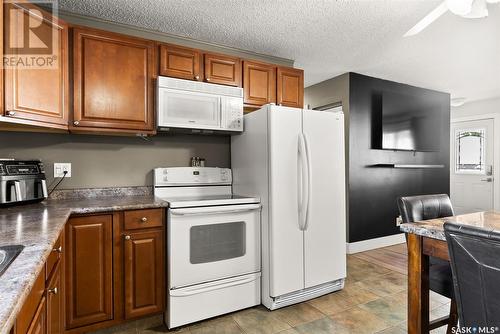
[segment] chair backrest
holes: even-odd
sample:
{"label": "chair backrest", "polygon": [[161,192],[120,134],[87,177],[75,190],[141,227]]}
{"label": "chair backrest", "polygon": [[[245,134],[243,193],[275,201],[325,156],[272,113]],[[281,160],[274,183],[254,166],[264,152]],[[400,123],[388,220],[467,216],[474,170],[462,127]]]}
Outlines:
{"label": "chair backrest", "polygon": [[400,214],[404,223],[412,223],[416,221],[446,217],[455,215],[454,214],[452,206],[449,196],[446,194],[438,194],[434,195],[425,195],[417,196],[399,197],[397,201]]}
{"label": "chair backrest", "polygon": [[482,230],[474,227],[445,223],[444,227],[451,260],[455,294],[461,327],[477,326],[488,327],[500,327],[500,233]]}

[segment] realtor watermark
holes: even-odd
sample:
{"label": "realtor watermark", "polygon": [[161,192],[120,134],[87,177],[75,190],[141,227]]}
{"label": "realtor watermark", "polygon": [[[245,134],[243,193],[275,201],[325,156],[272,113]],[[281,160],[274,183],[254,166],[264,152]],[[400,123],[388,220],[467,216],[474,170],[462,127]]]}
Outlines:
{"label": "realtor watermark", "polygon": [[25,1],[7,0],[3,0],[4,6],[4,19],[5,23],[4,40],[4,45],[2,67],[6,69],[56,69],[59,65],[59,55],[60,35],[61,28],[58,24],[57,17],[57,0],[31,0],[29,4]]}
{"label": "realtor watermark", "polygon": [[465,333],[476,334],[481,334],[479,333],[487,334],[500,333],[499,328],[500,327],[493,326],[487,327],[489,326],[471,326],[469,327],[454,327],[451,329],[451,333],[454,334],[461,334]]}

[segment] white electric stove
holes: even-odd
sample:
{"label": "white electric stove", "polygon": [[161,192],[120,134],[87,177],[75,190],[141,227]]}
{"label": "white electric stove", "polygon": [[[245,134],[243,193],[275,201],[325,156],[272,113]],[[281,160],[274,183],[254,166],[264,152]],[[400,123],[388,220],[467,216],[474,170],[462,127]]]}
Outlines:
{"label": "white electric stove", "polygon": [[154,195],[169,202],[167,226],[167,275],[168,279],[167,290],[168,309],[165,314],[165,320],[169,328],[175,327],[260,304],[261,249],[260,244],[260,217],[261,207],[259,198],[239,196],[232,193],[232,178],[231,169],[202,167],[175,167],[154,169]]}

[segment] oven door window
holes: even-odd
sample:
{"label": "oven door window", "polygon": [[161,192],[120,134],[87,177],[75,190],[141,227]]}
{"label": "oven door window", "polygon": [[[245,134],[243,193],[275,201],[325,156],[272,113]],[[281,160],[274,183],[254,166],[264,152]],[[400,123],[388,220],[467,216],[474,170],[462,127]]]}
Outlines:
{"label": "oven door window", "polygon": [[235,222],[194,226],[190,228],[190,264],[196,264],[207,263],[230,259],[244,256],[246,252],[246,231],[245,222],[240,221]]}

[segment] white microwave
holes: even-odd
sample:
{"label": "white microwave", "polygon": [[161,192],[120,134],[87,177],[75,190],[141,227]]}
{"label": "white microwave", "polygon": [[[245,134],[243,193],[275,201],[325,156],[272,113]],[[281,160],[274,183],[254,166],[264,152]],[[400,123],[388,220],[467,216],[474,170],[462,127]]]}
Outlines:
{"label": "white microwave", "polygon": [[243,132],[243,89],[238,87],[233,87],[201,82],[178,79],[159,76],[157,82],[157,126],[159,131],[168,131],[172,129],[190,129],[194,132],[202,132],[209,133],[214,131],[235,132]]}

